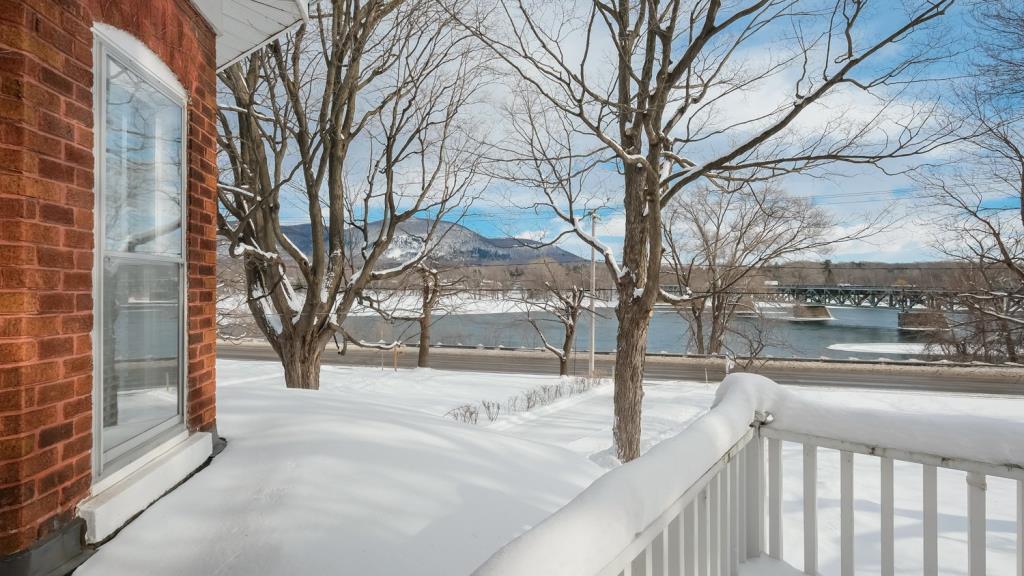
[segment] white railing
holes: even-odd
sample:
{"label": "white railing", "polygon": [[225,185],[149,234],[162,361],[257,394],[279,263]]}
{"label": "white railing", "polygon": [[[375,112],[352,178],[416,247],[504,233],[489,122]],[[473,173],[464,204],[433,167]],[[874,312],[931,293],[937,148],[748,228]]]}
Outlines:
{"label": "white railing", "polygon": [[1017,576],[1024,576],[1024,470],[1018,464],[997,464],[866,444],[852,441],[791,431],[770,425],[761,427],[758,442],[768,441],[767,488],[769,556],[781,560],[783,537],[781,507],[783,488],[782,442],[802,444],[803,458],[803,571],[807,574],[818,574],[817,544],[820,534],[817,524],[817,459],[819,448],[838,450],[840,455],[840,567],[842,576],[852,576],[854,572],[854,497],[857,482],[854,473],[854,455],[859,454],[880,459],[880,563],[882,576],[891,576],[895,573],[894,526],[894,460],[922,465],[923,571],[926,576],[939,574],[937,468],[944,468],[966,472],[968,556],[967,573],[971,576],[986,575],[986,499],[987,477],[994,476],[1015,480],[1017,484],[1016,513],[1017,535]]}
{"label": "white railing", "polygon": [[[880,562],[882,576],[895,573],[894,504],[894,460],[920,464],[923,468],[924,575],[938,574],[937,468],[966,471],[968,514],[968,575],[986,575],[986,476],[1016,479],[1017,576],[1024,576],[1024,425],[1012,430],[981,420],[959,422],[971,431],[939,426],[926,417],[891,413],[887,415],[812,404],[759,376],[731,375],[719,389],[713,409],[679,435],[656,446],[648,454],[603,476],[565,507],[500,550],[474,573],[479,576],[520,576],[543,574],[594,576],[735,576],[746,562],[765,555],[781,562],[783,546],[783,442],[801,444],[803,456],[803,571],[818,574],[818,449],[840,451],[840,574],[854,575],[854,496],[856,488],[854,453],[880,458],[881,482]],[[1020,444],[1000,442],[1000,434],[1016,434]],[[990,437],[990,446],[977,445],[975,437]]]}

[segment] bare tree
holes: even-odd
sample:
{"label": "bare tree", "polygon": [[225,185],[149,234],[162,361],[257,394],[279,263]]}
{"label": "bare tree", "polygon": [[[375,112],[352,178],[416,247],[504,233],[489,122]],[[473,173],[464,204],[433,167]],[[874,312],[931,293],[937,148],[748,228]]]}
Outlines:
{"label": "bare tree", "polygon": [[[527,321],[533,328],[541,340],[544,349],[555,355],[559,361],[559,376],[569,376],[569,362],[575,346],[575,337],[580,315],[586,308],[588,291],[575,283],[569,274],[557,263],[543,262],[547,277],[543,282],[540,289],[527,290],[511,299],[520,303],[527,315]],[[562,332],[561,342],[556,346],[548,340],[544,327],[557,324]]]}
{"label": "bare tree", "polygon": [[[940,36],[925,38],[954,0],[913,0],[908,2],[757,0],[724,3],[718,0],[595,0],[567,5],[509,0],[497,0],[493,9],[459,20],[503,62],[530,94],[521,98],[512,123],[522,142],[506,151],[506,157],[526,163],[523,183],[533,182],[544,193],[536,206],[548,209],[567,225],[567,231],[601,252],[618,288],[614,436],[618,457],[624,462],[639,456],[644,364],[650,316],[657,299],[668,297],[658,289],[662,258],[662,209],[693,185],[727,186],[731,182],[764,180],[837,162],[871,164],[924,152],[943,142],[947,131],[937,126],[933,108],[904,98],[928,65],[945,56]],[[578,189],[564,186],[564,178],[614,169],[620,181],[615,200],[626,212],[621,258],[586,231],[582,219],[590,207],[581,204]],[[869,114],[828,114],[828,105],[835,106],[844,98],[863,97],[873,103]],[[830,116],[809,131],[796,122],[810,110]],[[789,90],[771,92],[768,84],[789,86]],[[459,2],[447,2],[453,16]]]}
{"label": "bare tree", "polygon": [[664,229],[665,270],[676,285],[689,287],[691,294],[687,301],[674,303],[675,309],[686,317],[697,354],[721,354],[732,321],[738,312],[757,314],[755,299],[765,288],[756,284],[762,270],[769,265],[794,256],[826,252],[838,243],[865,238],[883,229],[885,224],[878,217],[852,227],[845,233],[838,233],[837,222],[827,211],[813,205],[809,199],[790,196],[773,187],[760,185],[740,190],[719,190],[704,186],[695,188],[686,199],[676,197],[667,205]]}
{"label": "bare tree", "polygon": [[[218,232],[230,241],[230,254],[245,261],[248,306],[258,326],[283,363],[287,387],[318,389],[321,354],[364,289],[371,283],[395,277],[415,267],[437,241],[439,222],[459,208],[476,181],[474,141],[466,114],[483,79],[479,59],[447,14],[427,0],[326,0],[312,5],[312,22],[219,74],[225,92],[219,112],[219,142],[226,167],[218,193],[222,209],[218,217]],[[401,261],[389,261],[386,254],[401,224],[417,217],[431,222],[420,238],[420,252]],[[291,209],[310,219],[309,250],[282,228],[282,214]],[[297,277],[306,288],[301,295],[292,285]]]}
{"label": "bare tree", "polygon": [[372,309],[388,322],[399,321],[415,323],[418,329],[418,345],[417,366],[423,368],[430,367],[431,328],[438,319],[458,310],[458,296],[468,291],[465,276],[452,277],[434,263],[421,262],[416,268],[406,273],[401,283],[396,287],[386,290],[376,290],[363,293],[359,299],[360,303]]}
{"label": "bare tree", "polygon": [[917,183],[932,201],[928,222],[939,229],[933,243],[935,250],[965,265],[968,272],[959,276],[965,312],[954,320],[951,332],[940,335],[941,344],[960,358],[1018,361],[1024,335],[1024,162],[1024,68],[1018,58],[1024,53],[1024,5],[1002,0],[980,0],[974,3],[973,35],[980,49],[954,92],[960,96],[951,112],[964,126],[965,142],[950,154],[949,161],[925,165],[916,174]]}

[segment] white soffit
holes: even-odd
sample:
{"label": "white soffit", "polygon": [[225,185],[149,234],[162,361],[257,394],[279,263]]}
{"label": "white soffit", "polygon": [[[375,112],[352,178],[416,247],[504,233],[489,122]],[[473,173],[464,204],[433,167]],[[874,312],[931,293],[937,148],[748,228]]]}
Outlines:
{"label": "white soffit", "polygon": [[308,19],[308,0],[191,0],[217,33],[216,45],[216,60],[218,71],[264,45],[299,22]]}

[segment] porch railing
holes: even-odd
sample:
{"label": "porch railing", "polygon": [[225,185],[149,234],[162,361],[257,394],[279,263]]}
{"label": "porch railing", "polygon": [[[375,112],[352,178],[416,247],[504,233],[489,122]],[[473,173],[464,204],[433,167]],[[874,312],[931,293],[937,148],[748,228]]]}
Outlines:
{"label": "porch railing", "polygon": [[[500,550],[474,573],[480,576],[520,576],[538,574],[621,576],[725,576],[738,574],[744,562],[766,555],[781,562],[783,546],[783,441],[802,446],[803,564],[799,567],[807,574],[818,574],[818,460],[819,448],[840,451],[840,574],[854,575],[854,496],[857,484],[854,472],[854,454],[879,458],[881,471],[880,562],[882,576],[895,574],[894,501],[894,461],[913,462],[923,467],[923,574],[936,575],[939,569],[937,468],[966,471],[968,554],[968,575],[986,575],[986,477],[995,476],[1016,480],[1017,545],[1015,575],[1024,576],[1024,440],[1006,454],[979,449],[980,459],[965,458],[969,445],[952,439],[963,431],[937,429],[916,439],[902,440],[887,448],[872,440],[878,433],[855,425],[858,413],[810,404],[761,377],[734,374],[720,388],[714,407],[686,430],[633,462],[610,472],[559,511]],[[902,415],[905,429],[930,424],[925,419]],[[946,454],[916,449],[923,437],[925,447],[950,446]],[[823,420],[832,422],[828,436],[813,433]],[[1024,434],[1024,428],[1002,432]]]}

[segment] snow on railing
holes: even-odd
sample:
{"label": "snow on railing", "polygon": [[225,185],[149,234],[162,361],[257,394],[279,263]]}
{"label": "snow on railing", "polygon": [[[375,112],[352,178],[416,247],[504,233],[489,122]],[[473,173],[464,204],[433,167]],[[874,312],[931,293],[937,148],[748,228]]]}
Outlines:
{"label": "snow on railing", "polygon": [[923,465],[924,573],[938,573],[936,468],[967,471],[968,511],[968,575],[985,575],[985,503],[986,475],[1017,480],[1017,576],[1024,576],[1024,433],[1024,426],[970,416],[935,417],[819,404],[792,393],[761,376],[733,373],[722,382],[711,410],[674,438],[666,440],[636,460],[606,474],[559,511],[503,547],[473,573],[479,576],[522,576],[538,574],[651,576],[736,575],[741,563],[765,555],[782,560],[782,443],[791,441],[803,445],[803,503],[804,573],[817,574],[817,458],[819,447],[840,451],[840,565],[843,576],[854,574],[854,453],[881,458],[881,568],[883,576],[894,574],[893,460],[900,460]]}

